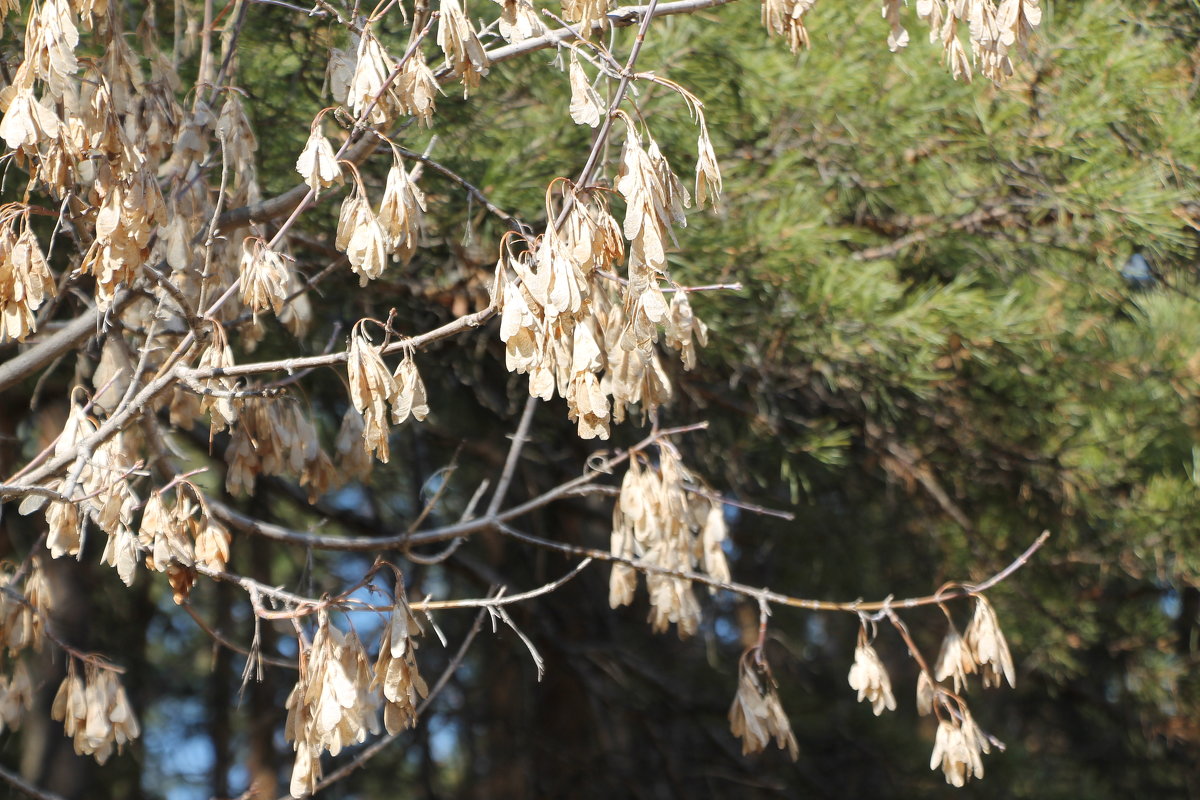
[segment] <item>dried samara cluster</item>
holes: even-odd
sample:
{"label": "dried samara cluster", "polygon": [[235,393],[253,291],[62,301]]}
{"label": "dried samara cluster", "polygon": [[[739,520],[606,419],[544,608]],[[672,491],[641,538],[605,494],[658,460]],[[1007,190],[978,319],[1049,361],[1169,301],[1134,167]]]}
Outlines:
{"label": "dried samara cluster", "polygon": [[743,756],[762,752],[773,737],[778,748],[786,749],[793,762],[799,758],[799,746],[779,699],[777,687],[768,665],[757,647],[744,652],[739,663],[738,688],[728,714],[732,733],[743,741]]}
{"label": "dried samara cluster", "polygon": [[115,749],[120,752],[124,745],[140,736],[140,727],[115,670],[89,663],[84,667],[84,678],[79,676],[74,659],[69,663],[67,676],[60,686],[52,704],[51,717],[63,723],[65,734],[73,739],[75,752],[79,755],[91,755],[101,764],[105,763]]}
{"label": "dried samara cluster", "polygon": [[[916,15],[929,27],[929,41],[942,47],[944,61],[955,79],[971,80],[975,70],[997,83],[1013,74],[1012,50],[1026,45],[1035,29],[1040,25],[1042,13],[1038,0],[915,0]],[[810,36],[805,24],[805,15],[817,4],[817,0],[762,0],[762,23],[771,34],[786,38],[793,52],[810,47]],[[882,15],[889,28],[887,43],[890,50],[896,51],[907,46],[911,38],[901,22],[902,0],[882,0]],[[959,38],[960,29],[966,27],[970,46],[969,54]]]}
{"label": "dried samara cluster", "polygon": [[26,661],[22,654],[29,650],[40,651],[46,638],[45,621],[52,608],[52,599],[40,559],[34,556],[23,571],[5,563],[0,565],[0,731],[19,729],[25,716],[33,707],[35,690]]}
{"label": "dried samara cluster", "polygon": [[[967,675],[979,672],[984,688],[999,687],[1003,681],[1016,686],[1011,655],[991,604],[980,594],[973,594],[974,614],[965,636],[960,634],[951,620],[934,668],[929,671],[919,653],[909,650],[920,667],[916,688],[916,705],[919,715],[935,714],[937,725],[929,768],[942,770],[948,783],[960,788],[971,778],[984,777],[982,757],[994,747],[1003,750],[1003,744],[982,730],[975,721],[962,695],[967,690]],[[798,757],[798,746],[780,702],[776,685],[760,645],[745,650],[740,661],[738,691],[728,714],[733,734],[743,740],[743,753],[760,753],[774,737],[778,747],[787,749],[793,759]],[[860,702],[869,702],[876,717],[897,707],[889,675],[868,634],[877,624],[862,614],[862,621],[847,681]],[[883,613],[897,625],[910,649],[914,647],[894,610],[888,609]]]}
{"label": "dried samara cluster", "polygon": [[[505,343],[507,369],[529,376],[529,395],[549,400],[556,392],[567,401],[569,418],[576,421],[580,438],[608,438],[612,424],[622,422],[633,404],[650,416],[671,397],[671,384],[654,346],[663,330],[666,344],[680,352],[685,370],[695,366],[696,348],[707,342],[707,327],[694,315],[686,291],[676,285],[668,302],[661,282],[669,279],[665,260],[673,226],[686,224],[685,209],[691,205],[691,197],[652,138],[646,146],[631,120],[621,112],[615,112],[624,122],[626,132],[616,190],[625,201],[625,218],[619,225],[608,209],[607,193],[559,179],[547,190],[546,211],[548,223],[546,234],[517,244],[508,239],[496,268],[494,298],[501,311],[500,339]],[[721,183],[699,101],[681,90],[701,128],[695,190],[698,200],[718,201]],[[621,278],[611,272],[625,256],[626,278]]]}
{"label": "dried samara cluster", "polygon": [[696,633],[702,616],[688,573],[700,573],[717,582],[728,582],[730,575],[723,548],[727,534],[722,500],[682,465],[673,447],[665,444],[658,448],[658,465],[643,463],[644,454],[633,453],[614,509],[611,553],[618,558],[611,570],[609,602],[613,609],[633,602],[639,572],[644,574],[650,602],[650,623],[655,632],[664,632],[674,623],[681,638]]}
{"label": "dried samara cluster", "polygon": [[[935,714],[938,724],[930,768],[943,770],[948,783],[961,787],[972,777],[983,778],[982,755],[989,753],[992,746],[1004,749],[1002,744],[982,731],[972,717],[963,695],[967,689],[967,676],[979,672],[984,688],[999,687],[1005,681],[1015,687],[1014,667],[1009,649],[991,604],[983,595],[974,594],[974,615],[965,636],[961,635],[944,607],[949,627],[931,673],[922,667],[917,679],[916,702],[919,715]],[[849,674],[849,685],[858,692],[858,700],[870,702],[876,715],[897,708],[890,680],[882,661],[872,646],[865,621],[860,629],[854,662]]]}
{"label": "dried samara cluster", "polygon": [[312,645],[302,651],[300,678],[287,700],[286,737],[297,751],[290,786],[291,796],[299,798],[315,793],[322,776],[320,756],[324,751],[336,756],[346,746],[364,742],[367,736],[380,733],[380,711],[384,728],[392,735],[416,723],[419,703],[429,692],[415,662],[416,638],[423,631],[404,597],[402,584],[398,582],[396,600],[390,617],[384,625],[374,666],[369,663],[364,645],[355,632],[344,633],[331,624],[328,613],[321,611]]}

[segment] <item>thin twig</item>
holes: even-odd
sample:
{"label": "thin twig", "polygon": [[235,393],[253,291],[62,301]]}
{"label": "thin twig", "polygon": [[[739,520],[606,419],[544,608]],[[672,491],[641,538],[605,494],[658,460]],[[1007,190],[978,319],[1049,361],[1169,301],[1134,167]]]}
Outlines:
{"label": "thin twig", "polygon": [[480,189],[457,173],[425,154],[418,153],[398,145],[392,145],[401,155],[427,166],[466,190],[469,195],[489,212],[501,220],[513,230],[519,233],[526,231],[529,227],[512,215],[493,203]]}
{"label": "thin twig", "polygon": [[499,597],[441,601],[429,601],[410,603],[412,609],[422,611],[444,610],[475,607],[488,608],[512,604],[551,593],[570,581],[592,562],[592,558],[588,557],[583,559],[575,568],[560,578],[535,589],[512,595],[504,595]]}
{"label": "thin twig", "polygon": [[271,665],[296,671],[297,666],[294,662],[260,654],[256,655],[249,650],[231,641],[209,625],[199,614],[189,602],[184,602],[183,608],[202,630],[216,642],[230,650]]}
{"label": "thin twig", "polygon": [[25,780],[21,777],[0,765],[0,777],[7,782],[15,789],[36,800],[67,800],[62,796],[39,787]]}
{"label": "thin twig", "polygon": [[924,596],[899,600],[836,602],[795,597],[740,583],[716,580],[704,574],[689,571],[669,569],[646,563],[642,560],[615,555],[607,551],[553,541],[519,531],[501,522],[498,529],[511,538],[545,549],[581,556],[588,556],[602,561],[622,563],[641,572],[657,574],[689,580],[717,589],[721,589],[775,604],[818,611],[847,612],[857,614],[894,608],[910,608],[940,604],[947,601],[981,593],[1001,582],[1026,563],[1050,536],[1046,530],[1019,556],[1002,570],[980,584],[961,583],[955,588]]}
{"label": "thin twig", "polygon": [[486,510],[486,517],[494,517],[501,507],[514,476],[517,464],[524,446],[528,439],[528,435],[532,420],[539,398],[530,396],[526,401],[518,426],[511,443],[499,482]]}
{"label": "thin twig", "polygon": [[217,239],[219,222],[227,193],[228,171],[227,143],[223,131],[218,129],[216,136],[220,145],[221,157],[221,175],[218,193],[205,242],[205,257],[201,277],[198,310],[203,309],[205,305],[209,280],[212,270],[213,249]]}
{"label": "thin twig", "polygon": [[705,429],[708,423],[695,424],[663,429],[651,434],[627,450],[604,460],[587,473],[557,486],[525,502],[491,515],[411,534],[405,532],[381,536],[339,536],[302,532],[249,517],[216,500],[208,499],[210,510],[222,521],[242,532],[295,545],[325,550],[348,551],[377,551],[400,547],[421,546],[495,529],[498,524],[515,519],[560,499],[585,493],[592,488],[589,484],[627,460],[631,453],[648,447],[665,437]]}

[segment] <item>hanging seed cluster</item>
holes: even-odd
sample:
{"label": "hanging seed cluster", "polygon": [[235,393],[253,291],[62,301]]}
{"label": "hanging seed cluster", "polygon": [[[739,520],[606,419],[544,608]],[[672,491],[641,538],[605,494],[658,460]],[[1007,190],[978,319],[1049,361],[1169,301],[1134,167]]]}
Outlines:
{"label": "hanging seed cluster", "polygon": [[[929,41],[942,47],[944,61],[954,78],[970,81],[977,70],[991,81],[1001,81],[1013,75],[1012,50],[1026,45],[1034,30],[1040,25],[1042,14],[1039,0],[918,0],[915,4],[916,15],[929,27]],[[804,18],[817,4],[817,0],[762,0],[762,22],[770,33],[785,38],[794,53],[811,45]],[[906,47],[910,38],[901,21],[903,0],[882,0],[882,15],[888,26],[887,45],[893,52]],[[971,52],[961,43],[960,32],[965,27]]]}
{"label": "hanging seed cluster", "polygon": [[332,624],[327,613],[321,611],[316,634],[302,655],[300,677],[287,700],[286,737],[296,751],[290,787],[293,797],[302,797],[314,792],[322,776],[321,753],[338,754],[344,747],[364,742],[368,735],[379,734],[381,711],[384,728],[392,735],[416,723],[418,702],[429,693],[415,662],[416,639],[422,631],[403,594],[403,584],[398,582],[395,605],[383,630],[377,659],[372,667],[363,644],[355,632],[345,633]]}

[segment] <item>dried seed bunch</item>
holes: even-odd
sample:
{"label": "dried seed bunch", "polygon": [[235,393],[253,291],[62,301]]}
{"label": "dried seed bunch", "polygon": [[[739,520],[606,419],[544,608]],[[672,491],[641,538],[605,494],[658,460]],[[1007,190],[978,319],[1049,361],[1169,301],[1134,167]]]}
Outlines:
{"label": "dried seed bunch", "polygon": [[815,0],[763,0],[761,17],[762,23],[770,35],[785,37],[793,54],[810,46],[810,36],[804,24],[804,16],[815,4]]}
{"label": "dried seed bunch", "polygon": [[14,574],[9,564],[0,565],[0,585],[10,591],[0,591],[0,646],[5,647],[12,656],[29,647],[40,652],[43,643],[45,618],[53,610],[52,599],[40,559],[34,556],[21,593],[13,583]]}
{"label": "dried seed bunch", "polygon": [[302,152],[296,162],[296,169],[313,191],[318,198],[321,189],[332,185],[340,181],[340,169],[331,143],[321,132],[321,123],[327,109],[323,109],[315,118],[310,129],[310,135]]}
{"label": "dried seed bunch", "polygon": [[478,87],[481,77],[488,73],[489,64],[487,55],[461,5],[458,0],[441,0],[441,15],[438,23],[437,44],[442,49],[451,71],[461,79],[464,89],[464,97],[469,95],[470,90]]}
{"label": "dried seed bunch", "polygon": [[407,420],[410,415],[418,421],[422,421],[427,417],[429,410],[425,386],[416,367],[412,352],[408,351],[397,367],[392,377],[398,388],[392,400],[392,423],[400,424]]}
{"label": "dried seed bunch", "polygon": [[[218,376],[204,380],[203,385],[210,392],[200,396],[199,413],[208,413],[210,420],[210,441],[216,433],[232,426],[237,421],[237,406],[229,395],[236,387],[236,381],[231,378]],[[217,320],[210,320],[212,328],[211,336],[198,361],[197,368],[203,370],[219,370],[235,366],[234,357],[223,326]]]}
{"label": "dried seed bunch", "polygon": [[241,300],[256,315],[269,309],[279,315],[287,298],[291,275],[284,262],[286,256],[281,252],[270,249],[265,241],[258,237],[246,237],[242,244],[242,256],[240,264],[241,286]]}
{"label": "dried seed bunch", "polygon": [[361,320],[352,330],[348,352],[347,367],[351,401],[354,408],[363,418],[362,440],[366,450],[387,464],[389,456],[388,439],[387,405],[394,402],[399,393],[399,386],[387,369],[377,347],[373,346],[364,329],[364,324]]}
{"label": "dried seed bunch", "polygon": [[10,339],[21,341],[37,329],[34,313],[54,290],[53,276],[37,241],[29,226],[29,210],[16,204],[0,207],[0,343]]}
{"label": "dried seed bunch", "polygon": [[[1013,66],[1008,52],[1015,46],[1023,46],[1041,22],[1040,0],[1001,0],[998,4],[992,0],[918,0],[917,14],[930,25],[930,42],[941,42],[945,59],[955,78],[972,79],[972,63],[990,80],[1000,81],[1012,75]],[[958,29],[962,21],[967,23],[972,52],[970,63],[958,39]]]}
{"label": "dried seed bunch", "polygon": [[125,342],[113,334],[105,337],[99,361],[92,376],[93,393],[92,404],[96,411],[103,414],[111,414],[129,386],[134,369],[134,365],[130,357],[133,348],[127,347]]}
{"label": "dried seed bunch", "polygon": [[13,664],[11,677],[0,675],[0,731],[6,729],[19,730],[25,714],[33,708],[34,688],[24,661],[18,660]]}
{"label": "dried seed bunch", "polygon": [[[60,140],[70,137],[81,150],[89,149],[105,155],[107,160],[97,166],[91,200],[98,199],[116,182],[127,179],[134,173],[147,167],[145,156],[134,146],[121,122],[121,115],[128,110],[130,91],[137,91],[133,81],[141,78],[126,59],[127,50],[115,44],[104,60],[116,71],[110,73],[94,63],[89,66],[87,77],[77,93],[73,91],[63,98],[68,114],[64,120],[65,136],[60,136]],[[88,173],[76,162],[73,166],[84,176]],[[71,148],[64,148],[64,155],[75,155]],[[82,138],[71,135],[79,133]]]}
{"label": "dried seed bunch", "polygon": [[345,252],[353,272],[360,276],[360,286],[366,286],[369,281],[379,277],[386,266],[388,247],[388,237],[379,219],[372,211],[361,177],[356,168],[351,167],[353,187],[343,202],[339,219],[335,241],[336,247]]}
{"label": "dried seed bunch", "polygon": [[695,315],[688,299],[687,292],[677,288],[670,305],[669,314],[664,327],[666,344],[671,348],[679,351],[684,369],[689,370],[693,369],[696,363],[696,345],[703,347],[707,345],[708,326]]}
{"label": "dried seed bunch", "polygon": [[947,783],[961,788],[972,777],[979,779],[984,777],[982,755],[990,752],[989,738],[975,722],[965,704],[960,702],[953,711],[947,704],[945,716],[940,717],[930,762],[930,770],[942,769]]}
{"label": "dried seed bunch", "polygon": [[[80,463],[77,479],[72,485],[82,491],[83,499],[69,503],[59,500],[49,501],[39,495],[31,495],[20,504],[19,512],[26,515],[46,505],[46,521],[49,529],[46,544],[52,558],[78,554],[83,542],[84,524],[89,519],[109,536],[109,548],[113,547],[113,539],[132,536],[130,529],[139,500],[130,485],[130,478],[139,463],[125,432],[117,432],[98,446]],[[69,451],[96,431],[96,422],[83,412],[84,406],[72,402],[71,410],[54,450],[58,457]],[[57,480],[50,482],[50,487],[65,491],[67,482]]]}
{"label": "dried seed bunch", "polygon": [[98,447],[88,462],[88,467],[84,472],[82,484],[86,498],[80,505],[90,520],[108,536],[102,563],[109,563],[118,568],[118,572],[127,585],[131,584],[136,559],[128,560],[130,552],[136,550],[133,522],[139,500],[130,483],[138,464],[129,437],[120,431]]}
{"label": "dried seed bunch", "polygon": [[167,507],[160,492],[153,492],[146,502],[138,535],[138,541],[145,554],[145,564],[148,569],[166,573],[173,589],[175,602],[180,605],[188,594],[195,577],[194,566],[195,558],[193,540],[199,528],[195,505],[183,496],[182,487],[177,487],[175,506]]}
{"label": "dried seed bunch", "polygon": [[66,555],[73,556],[78,554],[81,546],[83,531],[83,522],[78,513],[78,508],[74,503],[52,500],[47,507],[45,516],[48,528],[48,534],[46,543],[53,559]]}
{"label": "dried seed bunch", "polygon": [[[186,599],[195,580],[197,565],[216,571],[222,571],[229,558],[231,537],[223,525],[213,518],[201,492],[187,480],[176,483],[174,505],[168,509],[161,492],[153,492],[146,502],[136,544],[146,553],[145,562],[148,569],[166,573],[172,588],[175,602],[179,605]],[[123,566],[119,561],[116,565],[121,572]]]}
{"label": "dried seed bunch", "polygon": [[[48,501],[44,496],[32,495],[25,498],[18,509],[20,514],[28,514],[45,506],[45,517],[48,528],[46,546],[53,558],[78,554],[82,544],[85,516],[81,516],[79,506],[73,501],[53,500]],[[73,402],[62,431],[55,442],[54,453],[60,457],[73,452],[77,445],[96,431],[96,422],[85,413],[83,405]],[[73,468],[70,480],[53,479],[46,486],[73,497],[79,485],[86,487],[94,481],[93,471],[86,460]]]}
{"label": "dried seed bunch", "polygon": [[382,635],[371,685],[371,690],[381,690],[384,701],[384,725],[390,735],[415,724],[417,716],[417,703],[428,694],[428,688],[418,669],[415,658],[416,642],[414,638],[423,632],[407,601],[401,576],[397,573],[396,595],[392,613]]}
{"label": "dried seed bunch", "polygon": [[228,162],[228,170],[231,180],[230,202],[234,204],[252,203],[262,198],[257,178],[257,168],[255,157],[258,145],[241,101],[240,91],[231,89],[226,92],[226,98],[216,121],[216,132],[218,137],[224,140],[224,156]]}
{"label": "dried seed bunch", "polygon": [[400,74],[394,84],[401,112],[411,114],[428,127],[432,125],[432,115],[436,109],[435,102],[437,94],[441,93],[441,89],[421,50],[413,51],[403,66]]}
{"label": "dried seed bunch", "polygon": [[96,196],[95,229],[96,236],[81,265],[81,271],[95,276],[97,301],[105,308],[109,307],[119,287],[131,284],[136,277],[138,268],[149,259],[151,240],[157,229],[168,222],[168,211],[155,176],[143,164],[126,179],[120,180],[111,175],[106,179],[96,178],[91,193]]}
{"label": "dried seed bunch", "polygon": [[[506,369],[521,374],[530,373],[540,365],[543,356],[540,344],[545,326],[540,306],[520,280],[513,279],[513,272],[517,275],[528,269],[526,253],[514,254],[511,249],[512,239],[506,236],[496,270],[496,277],[492,288],[501,311],[500,338],[505,345]],[[530,395],[535,395],[531,377]]]}
{"label": "dried seed bunch", "polygon": [[170,156],[174,145],[182,128],[185,112],[176,99],[177,94],[180,90],[180,81],[169,58],[156,49],[149,56],[151,76],[130,99],[130,104],[139,123],[133,133],[134,139],[133,143],[147,158],[150,163],[157,166]]}
{"label": "dried seed bunch", "polygon": [[673,240],[672,225],[687,225],[684,209],[690,205],[690,195],[675,175],[653,139],[645,149],[631,119],[622,114],[626,127],[626,137],[621,158],[621,166],[616,189],[627,200],[623,231],[630,244],[627,266],[628,278],[623,311],[625,325],[620,344],[626,350],[637,350],[646,361],[658,336],[658,325],[667,323],[668,306],[658,280],[668,277],[666,269],[666,244],[669,237]]}
{"label": "dried seed bunch", "polygon": [[405,264],[411,260],[417,249],[426,208],[424,195],[406,170],[398,150],[393,147],[393,164],[388,174],[377,218],[384,234],[384,249],[398,261]]}
{"label": "dried seed bunch", "polygon": [[502,7],[501,16],[498,22],[498,29],[502,37],[507,41],[514,44],[543,34],[547,30],[530,0],[494,0]]}
{"label": "dried seed bunch", "polygon": [[669,401],[672,395],[672,387],[658,353],[654,349],[642,350],[629,350],[624,347],[625,315],[622,305],[600,301],[595,305],[605,333],[604,339],[608,362],[608,369],[604,377],[604,385],[611,393],[613,401],[613,419],[617,424],[624,421],[628,407],[638,405],[644,417],[653,414],[656,409]]}
{"label": "dried seed bunch", "polygon": [[[965,637],[959,634],[946,607],[941,607],[948,620],[949,629],[941,647],[932,675],[923,669],[918,677],[916,699],[918,712],[923,715],[937,713],[939,725],[929,768],[943,770],[948,783],[961,787],[972,777],[983,778],[982,755],[990,752],[992,745],[1003,751],[1003,744],[983,731],[974,720],[961,693],[966,690],[967,676],[979,669],[985,687],[1000,686],[1003,679],[1014,685],[1014,671],[1011,656],[992,607],[982,595],[976,594],[974,614]],[[943,687],[940,682],[949,679],[953,681],[953,692]]]}
{"label": "dried seed bunch", "polygon": [[[659,465],[642,464],[643,456],[632,457],[614,511],[611,553],[624,559],[674,572],[701,571],[718,580],[728,580],[729,571],[722,547],[726,534],[721,502],[708,499],[713,495],[695,476],[683,467],[674,448],[668,444],[659,447]],[[681,637],[694,634],[700,622],[700,608],[688,579],[651,571],[645,574],[651,607],[650,622],[655,632],[663,632],[674,622]],[[610,579],[610,606],[615,608],[632,602],[637,583],[637,570],[631,565],[614,563]]]}
{"label": "dried seed bunch", "polygon": [[[572,321],[579,321],[585,302],[591,294],[590,274],[594,266],[590,243],[592,226],[587,224],[586,212],[580,209],[573,224],[564,224],[562,231],[552,225],[548,227],[545,235],[535,242],[532,262],[521,261],[514,264],[546,320],[554,320],[561,316],[570,317]],[[554,187],[561,183],[564,200],[571,203],[573,213],[580,199],[566,181],[551,183],[546,192],[547,217],[553,220],[555,210],[553,200]]]}
{"label": "dried seed bunch", "polygon": [[955,693],[961,693],[966,685],[966,676],[975,672],[977,666],[970,648],[966,644],[949,615],[949,611],[942,607],[947,617],[949,628],[941,646],[934,670],[934,678],[940,682],[952,678]]}
{"label": "dried seed bunch", "polygon": [[[599,285],[596,273],[608,270],[624,252],[620,226],[609,212],[604,192],[578,190],[568,181],[558,178],[547,191],[547,218],[564,220],[530,243],[531,249],[514,253],[512,238],[507,238],[496,271],[495,289],[501,312],[501,338],[506,344],[506,366],[512,371],[529,374],[529,394],[549,400],[556,391],[568,401],[568,417],[578,422],[579,435],[584,438],[608,438],[611,421],[622,422],[627,405],[639,403],[647,413],[670,398],[670,385],[652,346],[659,332],[650,323],[641,349],[629,345],[625,312],[608,287]],[[691,342],[702,341],[703,328],[693,324],[694,317],[681,311],[673,322],[668,320],[670,342],[686,350],[685,357],[693,357]],[[666,305],[661,289],[647,281],[647,289]],[[556,204],[555,197],[561,199],[564,215]]]}
{"label": "dried seed bunch", "polygon": [[291,780],[291,795],[301,797],[312,793],[321,776],[320,756],[325,750],[335,755],[348,745],[365,741],[367,734],[379,733],[378,704],[375,694],[369,690],[372,676],[363,645],[355,634],[344,634],[330,623],[327,613],[321,611],[318,628],[311,646],[302,660],[300,677],[287,700],[288,714],[284,734],[297,753]]}
{"label": "dried seed bunch", "polygon": [[607,439],[609,435],[610,412],[608,397],[601,383],[600,374],[606,362],[595,331],[595,317],[590,317],[574,326],[568,385],[563,395],[568,405],[568,418],[577,422],[577,432],[581,439]]}
{"label": "dried seed bunch", "polygon": [[702,104],[699,99],[685,92],[685,97],[690,97],[690,106],[696,119],[699,130],[697,142],[697,160],[695,186],[695,196],[697,207],[703,207],[706,203],[714,209],[719,205],[723,188],[723,179],[713,146],[710,139]]}
{"label": "dried seed bunch", "polygon": [[354,480],[366,480],[371,474],[373,463],[370,449],[364,446],[364,434],[365,424],[363,415],[353,406],[349,406],[343,416],[335,442],[334,459],[336,470],[343,482]]}
{"label": "dried seed bunch", "polygon": [[989,601],[983,595],[975,595],[975,606],[973,618],[966,631],[965,641],[974,661],[979,667],[984,688],[1000,687],[1003,680],[1007,680],[1010,686],[1015,688],[1015,672],[1011,654],[995,613]]}
{"label": "dried seed bunch", "polygon": [[289,398],[263,398],[249,397],[238,401],[238,421],[226,452],[229,467],[226,478],[226,488],[232,494],[252,492],[258,474],[297,477],[303,485],[308,487],[311,502],[335,484],[337,479],[328,455],[321,449],[315,424],[299,403]]}
{"label": "dried seed bunch", "polygon": [[114,671],[89,664],[84,668],[84,677],[80,678],[73,659],[68,663],[68,672],[54,699],[50,717],[63,723],[66,735],[73,738],[76,755],[92,755],[98,763],[104,764],[111,755],[115,746],[117,752],[121,752],[124,745],[141,735],[139,725],[117,675]]}
{"label": "dried seed bunch", "polygon": [[686,224],[681,208],[688,203],[685,191],[671,172],[655,142],[651,139],[650,150],[645,148],[632,120],[621,111],[617,114],[625,124],[626,132],[616,189],[626,201],[626,211],[623,223],[623,233],[630,242],[629,268],[630,296],[636,298],[646,291],[655,277],[665,275],[665,247],[667,238],[671,236],[671,224],[677,222]]}
{"label": "dried seed bunch", "polygon": [[859,702],[866,700],[871,701],[874,714],[878,716],[885,710],[895,710],[896,702],[891,687],[890,679],[881,660],[871,644],[865,626],[859,629],[854,661],[848,676],[849,685],[858,692],[857,698]]}
{"label": "dried seed bunch", "polygon": [[[362,117],[366,111],[365,122],[376,124],[385,122],[396,117],[400,110],[401,103],[392,85],[384,88],[394,68],[394,61],[368,26],[359,39],[355,62],[345,93],[347,105],[356,117]],[[335,99],[339,97],[342,66],[334,64],[340,51],[333,50],[331,54],[330,68],[330,83]]]}
{"label": "dried seed bunch", "polygon": [[757,648],[751,648],[742,654],[739,664],[738,690],[728,713],[732,734],[742,739],[743,756],[762,752],[773,736],[778,748],[787,750],[793,761],[798,759],[799,751],[798,744],[779,700],[776,684],[765,660]]}
{"label": "dried seed bunch", "polygon": [[[23,106],[37,104],[32,98],[32,87],[35,79],[43,84],[47,99],[60,100],[69,87],[69,81],[79,69],[74,51],[80,41],[73,11],[67,0],[47,0],[29,14],[24,37],[24,61],[21,66],[28,75],[22,76],[19,70],[12,82],[18,89],[13,99],[13,104],[20,102],[22,106],[15,115],[10,105],[0,130],[7,125],[16,128],[26,114],[35,115],[40,112]],[[22,97],[27,90],[29,100]],[[19,145],[9,144],[15,149]]]}
{"label": "dried seed bunch", "polygon": [[602,114],[606,112],[606,107],[599,95],[592,86],[579,62],[576,52],[572,49],[569,67],[569,79],[571,90],[570,114],[575,124],[586,125],[595,129],[600,123]]}
{"label": "dried seed bunch", "polygon": [[[970,81],[976,68],[988,78],[998,82],[1012,75],[1013,67],[1009,54],[1014,46],[1024,46],[1041,21],[1040,0],[916,0],[916,13],[929,27],[929,42],[942,45],[944,59],[954,78]],[[804,25],[804,16],[815,4],[815,0],[762,0],[762,22],[770,34],[785,37],[793,53],[810,46],[809,34]],[[881,13],[888,26],[887,45],[893,52],[906,47],[909,42],[909,34],[901,23],[901,0],[882,0]],[[972,50],[969,57],[957,34],[965,22]]]}
{"label": "dried seed bunch", "polygon": [[577,29],[585,36],[590,36],[595,23],[605,21],[607,12],[614,6],[611,0],[562,0],[562,15],[566,21],[579,23]]}

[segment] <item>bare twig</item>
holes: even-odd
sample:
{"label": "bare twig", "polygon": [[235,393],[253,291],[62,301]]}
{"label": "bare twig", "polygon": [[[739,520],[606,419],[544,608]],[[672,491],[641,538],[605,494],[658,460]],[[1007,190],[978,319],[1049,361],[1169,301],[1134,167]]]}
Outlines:
{"label": "bare twig", "polygon": [[530,396],[526,401],[517,429],[513,436],[500,479],[486,511],[486,517],[494,517],[502,504],[515,474],[515,470],[525,443],[528,441],[529,430],[538,401],[537,397]]}
{"label": "bare twig", "polygon": [[980,584],[959,584],[954,588],[929,595],[899,600],[836,602],[795,597],[736,582],[719,581],[701,573],[663,568],[635,559],[622,557],[603,550],[556,542],[519,531],[501,522],[498,529],[511,538],[545,549],[581,556],[587,556],[598,560],[625,564],[641,572],[659,574],[683,579],[775,604],[817,611],[846,612],[857,614],[896,608],[910,608],[940,604],[947,601],[981,593],[1001,582],[1026,563],[1050,536],[1046,530],[1019,556],[1005,568]]}
{"label": "bare twig", "polygon": [[227,143],[223,132],[218,130],[216,134],[220,146],[221,158],[221,177],[217,197],[204,243],[205,255],[201,278],[198,311],[203,309],[205,305],[209,280],[212,273],[212,263],[213,249],[217,239],[219,222],[227,194],[227,187],[229,167],[227,153]]}
{"label": "bare twig", "polygon": [[25,780],[14,772],[0,766],[0,777],[16,790],[36,800],[66,800],[62,796],[39,787]]}
{"label": "bare twig", "polygon": [[212,627],[199,614],[189,602],[184,602],[183,608],[202,630],[218,644],[230,650],[251,658],[259,660],[267,664],[292,670],[296,670],[298,666],[294,662],[265,655],[252,653],[250,649],[244,648],[228,639]]}
{"label": "bare twig", "polygon": [[577,566],[568,573],[560,578],[535,589],[523,593],[487,598],[440,601],[427,601],[410,603],[410,607],[415,610],[427,611],[479,607],[485,608],[502,606],[516,603],[551,593],[570,581],[592,562],[592,558],[588,557],[583,559]]}
{"label": "bare twig", "polygon": [[404,532],[382,536],[336,536],[298,531],[258,520],[243,514],[216,500],[208,499],[209,508],[219,519],[242,532],[296,545],[318,549],[342,551],[378,551],[398,547],[427,545],[494,529],[501,523],[513,520],[560,499],[587,493],[592,488],[591,483],[628,459],[631,453],[648,447],[664,437],[707,428],[706,422],[692,425],[663,429],[651,434],[629,449],[604,460],[587,473],[557,486],[525,502],[490,515],[412,534]]}
{"label": "bare twig", "polygon": [[59,492],[43,486],[20,484],[0,484],[0,499],[30,495],[36,495],[63,502],[70,502],[70,498]]}
{"label": "bare twig", "polygon": [[457,173],[435,160],[424,154],[393,144],[396,150],[407,158],[417,161],[462,187],[474,200],[484,207],[487,211],[501,220],[513,230],[519,233],[528,230],[528,226],[515,217],[494,204],[480,189]]}
{"label": "bare twig", "polygon": [[[648,17],[659,17],[690,13],[727,4],[735,0],[677,0],[673,2],[621,7],[608,12],[605,20],[594,22],[592,30],[599,31],[608,25],[615,28],[631,26]],[[578,35],[574,29],[565,28],[509,45],[501,46],[487,52],[488,63],[494,64],[557,45]],[[439,71],[437,77],[443,81],[443,73]]]}

